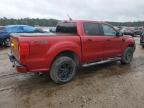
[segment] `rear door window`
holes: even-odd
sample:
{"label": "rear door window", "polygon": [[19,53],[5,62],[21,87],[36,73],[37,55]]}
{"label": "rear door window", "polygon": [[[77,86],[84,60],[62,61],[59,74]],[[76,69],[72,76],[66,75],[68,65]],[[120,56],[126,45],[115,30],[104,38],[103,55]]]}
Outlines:
{"label": "rear door window", "polygon": [[88,22],[86,23],[84,23],[84,30],[86,35],[93,36],[101,36],[102,34],[101,30],[98,23],[93,23],[89,22],[91,23]]}

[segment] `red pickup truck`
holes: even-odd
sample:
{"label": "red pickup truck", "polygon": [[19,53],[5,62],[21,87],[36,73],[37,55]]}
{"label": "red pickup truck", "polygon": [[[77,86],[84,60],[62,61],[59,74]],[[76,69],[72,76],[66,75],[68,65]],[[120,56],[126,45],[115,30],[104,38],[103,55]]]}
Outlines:
{"label": "red pickup truck", "polygon": [[76,75],[77,67],[82,66],[84,67],[113,60],[119,60],[123,64],[128,64],[132,61],[133,55],[135,48],[135,43],[134,39],[130,36],[124,36],[110,25],[104,22],[88,21],[79,20],[77,21],[62,21],[57,24],[56,32],[52,33],[31,33],[13,34],[11,37],[11,54],[8,56],[13,63],[18,72],[49,72],[51,79],[57,83],[65,83],[70,81]]}

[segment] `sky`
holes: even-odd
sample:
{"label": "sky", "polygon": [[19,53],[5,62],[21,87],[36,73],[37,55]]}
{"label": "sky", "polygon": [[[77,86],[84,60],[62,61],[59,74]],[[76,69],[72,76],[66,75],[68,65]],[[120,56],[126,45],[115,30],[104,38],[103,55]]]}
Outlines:
{"label": "sky", "polygon": [[67,15],[69,14],[69,16],[73,19],[79,20],[82,19],[88,20],[107,21],[118,21],[122,22],[129,21],[144,21],[144,0],[0,0],[0,17],[15,18],[53,18],[57,19],[62,20],[68,19]]}

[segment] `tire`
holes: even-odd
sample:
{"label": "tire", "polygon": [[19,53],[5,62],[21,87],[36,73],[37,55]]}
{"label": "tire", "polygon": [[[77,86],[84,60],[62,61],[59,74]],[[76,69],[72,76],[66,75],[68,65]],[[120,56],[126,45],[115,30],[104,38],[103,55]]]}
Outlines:
{"label": "tire", "polygon": [[133,55],[134,51],[132,47],[128,47],[125,51],[122,57],[121,62],[123,64],[130,64],[133,58]]}
{"label": "tire", "polygon": [[52,80],[56,83],[63,84],[71,81],[74,77],[76,73],[76,63],[72,58],[64,56],[61,56],[57,58],[52,65],[52,67],[50,71],[50,76]]}
{"label": "tire", "polygon": [[6,47],[10,47],[10,40],[11,39],[8,38],[4,39],[4,40],[2,44],[2,46]]}

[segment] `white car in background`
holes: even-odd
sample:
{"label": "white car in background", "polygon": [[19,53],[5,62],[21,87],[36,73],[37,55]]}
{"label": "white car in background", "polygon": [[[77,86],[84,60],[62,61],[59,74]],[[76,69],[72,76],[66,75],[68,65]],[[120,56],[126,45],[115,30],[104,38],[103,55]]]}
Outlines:
{"label": "white car in background", "polygon": [[56,31],[56,27],[35,27],[38,29],[45,32],[55,32]]}

